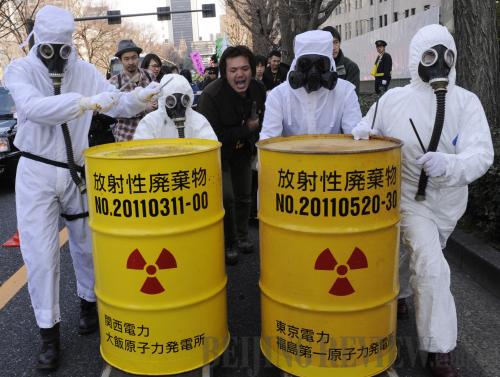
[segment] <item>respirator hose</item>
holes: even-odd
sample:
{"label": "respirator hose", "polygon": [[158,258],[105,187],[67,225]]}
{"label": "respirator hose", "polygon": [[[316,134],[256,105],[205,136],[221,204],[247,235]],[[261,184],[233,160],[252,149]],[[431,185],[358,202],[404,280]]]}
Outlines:
{"label": "respirator hose", "polygon": [[[436,113],[433,131],[429,145],[426,152],[436,152],[442,132],[444,121],[445,115],[445,111],[446,89],[441,89],[436,91],[435,91],[437,107],[436,108]],[[425,192],[428,181],[428,177],[423,169],[420,174],[417,193],[415,197],[416,201],[424,201],[426,196]]]}
{"label": "respirator hose", "polygon": [[[72,142],[69,130],[67,123],[63,123],[61,126],[62,131],[66,149],[67,161],[69,169],[70,175],[73,181],[77,186],[82,194],[86,191],[85,185],[80,177],[77,172],[77,167],[74,160],[74,156],[73,151]],[[56,83],[54,79],[54,95],[61,95],[61,83],[59,79]]]}
{"label": "respirator hose", "polygon": [[179,138],[185,138],[184,122],[175,122],[175,126],[176,126],[178,132]]}

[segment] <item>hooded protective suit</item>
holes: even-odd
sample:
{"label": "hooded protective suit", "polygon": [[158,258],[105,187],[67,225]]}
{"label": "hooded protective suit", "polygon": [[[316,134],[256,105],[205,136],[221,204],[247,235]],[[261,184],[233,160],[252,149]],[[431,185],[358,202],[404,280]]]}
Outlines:
{"label": "hooded protective suit", "polygon": [[[262,129],[260,136],[261,140],[277,136],[285,136],[307,134],[336,134],[341,132],[350,133],[352,128],[361,120],[361,113],[354,85],[342,79],[338,79],[336,86],[332,91],[322,87],[318,90],[308,93],[304,87],[293,89],[287,81],[276,87],[268,94]],[[329,58],[332,66],[335,71],[335,63],[332,56],[333,46],[333,40],[330,33],[319,30],[313,30],[297,35],[294,41],[294,50],[295,56],[288,74],[295,69],[298,58],[304,55],[311,54],[323,55]]]}
{"label": "hooded protective suit", "polygon": [[[72,45],[72,34],[74,30],[74,19],[68,11],[52,6],[45,6],[37,13],[34,29],[35,44],[26,57],[12,62],[5,71],[4,80],[16,104],[18,123],[18,129],[14,144],[22,151],[51,160],[66,163],[68,158],[60,125],[67,121],[72,141],[75,164],[83,166],[83,151],[88,145],[88,133],[93,111],[86,111],[93,98],[101,96],[101,108],[109,107],[114,101],[110,101],[108,92],[115,92],[116,106],[107,113],[112,116],[131,116],[143,110],[147,104],[134,92],[121,95],[109,84],[93,65],[77,59],[74,48],[65,67],[60,96],[53,94],[53,84],[46,67],[36,55],[39,43],[56,43]],[[81,194],[71,177],[68,169],[22,157],[18,164],[16,180],[16,201],[17,219],[21,242],[21,249],[28,272],[28,286],[37,323],[42,328],[49,328],[60,321],[59,296],[59,250],[58,227],[60,214],[73,215],[87,212],[86,197]],[[93,267],[90,234],[86,217],[65,222],[69,235],[69,245],[76,275],[78,296],[88,301],[95,302]]]}
{"label": "hooded protective suit", "polygon": [[168,74],[163,77],[159,86],[172,79],[162,90],[158,102],[158,109],[146,115],[139,123],[134,135],[134,140],[141,139],[172,138],[178,138],[179,136],[173,120],[168,115],[165,108],[165,101],[167,96],[176,93],[187,94],[190,98],[190,105],[186,108],[185,133],[185,138],[193,138],[217,140],[217,137],[210,124],[202,114],[194,111],[191,107],[194,97],[193,91],[189,83],[183,76],[176,74]]}
{"label": "hooded protective suit", "polygon": [[[419,77],[418,66],[423,53],[431,47],[441,44],[457,53],[453,38],[446,28],[438,25],[429,25],[419,30],[411,41],[409,52],[409,66],[411,74],[411,83],[405,87],[391,89],[380,98],[374,129],[375,133],[398,138],[404,141],[402,151],[401,236],[403,254],[406,250],[410,255],[410,283],[415,296],[417,330],[421,349],[432,353],[448,353],[456,347],[457,323],[454,299],[450,291],[450,270],[442,252],[448,238],[466,208],[468,193],[467,185],[483,175],[493,162],[493,150],[490,132],[483,108],[476,95],[455,85],[456,72],[454,67],[450,70],[443,129],[437,151],[443,164],[443,175],[426,172],[430,175],[424,202],[415,200],[419,178],[422,167],[417,161],[424,154],[408,119],[412,119],[424,146],[429,145],[436,112],[436,97],[430,85]],[[375,114],[375,104],[352,133],[370,128]],[[402,254],[401,264],[406,259]],[[403,291],[405,281],[401,281]]]}

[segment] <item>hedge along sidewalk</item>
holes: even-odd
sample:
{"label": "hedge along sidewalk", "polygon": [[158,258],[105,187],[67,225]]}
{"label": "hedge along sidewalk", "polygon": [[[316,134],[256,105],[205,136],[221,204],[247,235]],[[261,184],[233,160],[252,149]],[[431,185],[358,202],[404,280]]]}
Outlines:
{"label": "hedge along sidewalk", "polygon": [[500,252],[488,244],[469,233],[459,229],[455,229],[448,241],[447,246],[444,250],[445,257],[472,277],[471,278],[498,298],[500,298]]}

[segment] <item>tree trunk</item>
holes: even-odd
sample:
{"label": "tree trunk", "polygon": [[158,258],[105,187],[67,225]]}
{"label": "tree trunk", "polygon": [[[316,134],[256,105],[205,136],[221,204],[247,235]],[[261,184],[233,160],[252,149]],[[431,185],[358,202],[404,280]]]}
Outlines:
{"label": "tree trunk", "polygon": [[485,110],[489,123],[497,158],[492,167],[481,179],[470,185],[469,198],[465,221],[478,231],[485,233],[495,239],[500,240],[498,229],[500,229],[500,193],[498,189],[500,182],[500,163],[498,157],[500,150],[500,114],[499,107],[500,101],[499,50],[497,37],[495,0],[474,1],[464,0],[454,0],[453,9],[455,33],[454,37],[458,52],[457,63],[457,84],[475,93],[479,98]]}
{"label": "tree trunk", "polygon": [[457,63],[457,84],[475,93],[480,99],[485,110],[492,131],[498,132],[500,122],[498,109],[500,102],[499,57],[499,50],[497,38],[496,17],[496,7],[495,0],[474,1],[464,0],[454,0],[455,40],[458,52]]}
{"label": "tree trunk", "polygon": [[289,15],[288,10],[290,6],[290,0],[279,0],[279,19],[281,39],[280,42],[281,45],[282,61],[288,64],[291,62],[293,54],[293,37],[291,26],[293,19]]}

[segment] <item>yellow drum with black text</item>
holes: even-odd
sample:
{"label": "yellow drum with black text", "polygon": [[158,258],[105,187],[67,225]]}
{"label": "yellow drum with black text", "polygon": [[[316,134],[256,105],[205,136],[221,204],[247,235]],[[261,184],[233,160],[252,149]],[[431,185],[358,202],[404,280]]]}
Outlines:
{"label": "yellow drum with black text", "polygon": [[187,139],[161,139],[108,144],[90,148],[85,153],[89,211],[89,222],[92,234],[95,275],[95,287],[98,303],[101,354],[109,364],[126,372],[143,375],[161,375],[182,373],[206,365],[223,353],[229,342],[226,308],[226,278],[224,260],[223,211],[221,186],[220,143],[209,140]]}
{"label": "yellow drum with black text", "polygon": [[350,135],[309,135],[274,138],[259,142],[259,210],[261,274],[260,278],[262,323],[261,348],[266,358],[282,370],[295,376],[308,377],[350,377],[373,376],[389,368],[396,358],[396,300],[399,289],[398,272],[400,179],[401,173],[401,141],[394,139],[377,137],[369,140],[354,141]]}

